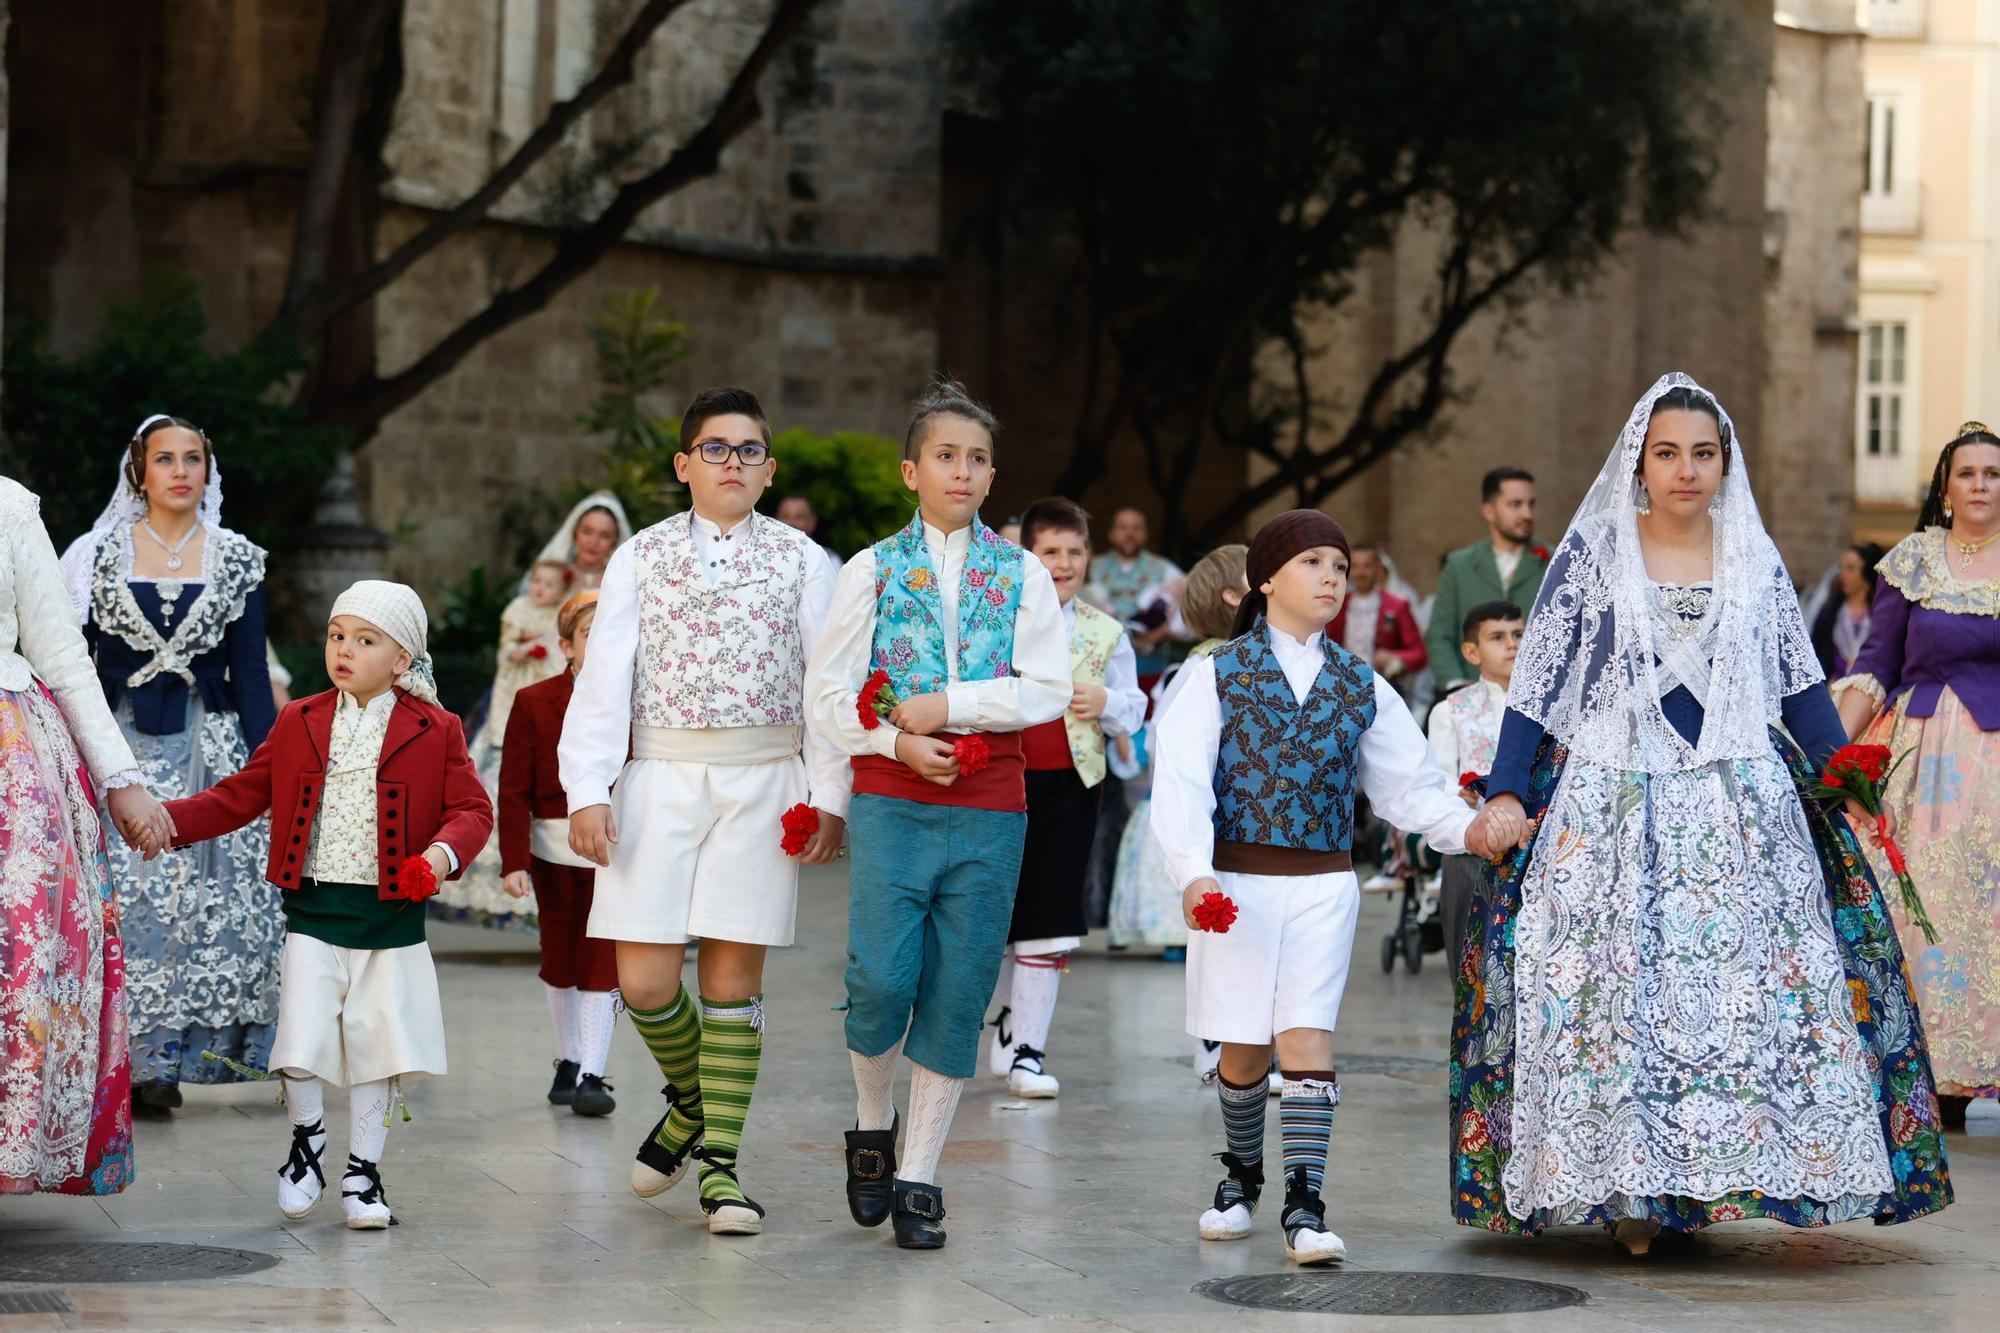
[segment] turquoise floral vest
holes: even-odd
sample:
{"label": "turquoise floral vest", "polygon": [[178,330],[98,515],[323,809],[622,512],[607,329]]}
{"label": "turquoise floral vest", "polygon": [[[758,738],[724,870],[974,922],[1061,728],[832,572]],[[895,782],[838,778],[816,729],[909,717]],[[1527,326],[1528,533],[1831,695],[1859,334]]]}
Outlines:
{"label": "turquoise floral vest", "polygon": [[[943,603],[923,532],[920,511],[906,528],[875,544],[877,617],[873,641],[874,667],[887,671],[899,698],[944,690],[951,680],[944,654]],[[981,681],[1011,677],[1015,625],[1022,591],[1024,551],[974,518],[958,600],[959,624],[958,681]]]}
{"label": "turquoise floral vest", "polygon": [[1303,705],[1299,705],[1268,641],[1265,621],[1260,617],[1250,632],[1220,647],[1213,656],[1222,727],[1213,784],[1216,797],[1214,824],[1217,840],[1326,852],[1351,850],[1360,740],[1376,716],[1373,667],[1334,641],[1323,640],[1324,665]]}

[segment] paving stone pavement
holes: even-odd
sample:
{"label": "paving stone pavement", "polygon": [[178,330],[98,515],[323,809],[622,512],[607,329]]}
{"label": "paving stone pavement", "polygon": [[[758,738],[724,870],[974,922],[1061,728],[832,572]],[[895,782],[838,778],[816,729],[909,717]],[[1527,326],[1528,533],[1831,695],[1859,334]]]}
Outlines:
{"label": "paving stone pavement", "polygon": [[[1343,1090],[1328,1181],[1329,1223],[1348,1240],[1349,1268],[1489,1274],[1564,1283],[1589,1292],[1586,1306],[1509,1319],[1361,1318],[1241,1311],[1192,1294],[1200,1279],[1287,1269],[1271,1208],[1247,1242],[1201,1243],[1193,1227],[1216,1182],[1221,1123],[1212,1092],[1197,1088],[1182,1027],[1182,967],[1150,957],[1089,952],[1073,960],[1049,1048],[1062,1099],[1022,1103],[985,1077],[966,1090],[943,1170],[950,1242],[941,1252],[905,1253],[846,1217],[838,1145],[854,1109],[837,1013],[844,956],[845,866],[807,873],[796,948],[775,952],[768,973],[766,1056],[743,1155],[744,1185],[771,1213],[759,1238],[709,1237],[691,1183],[649,1202],[625,1190],[630,1155],[661,1109],[658,1075],[629,1025],[619,1029],[610,1070],[620,1110],[594,1121],[544,1103],[551,1051],[544,1000],[524,937],[434,925],[453,1073],[408,1090],[414,1120],[393,1127],[383,1173],[401,1224],[388,1232],[348,1233],[333,1196],[300,1223],[277,1214],[273,1175],[288,1146],[284,1113],[263,1086],[195,1090],[172,1121],[141,1123],[137,1183],[101,1202],[43,1196],[0,1199],[0,1251],[33,1241],[158,1241],[239,1247],[280,1256],[268,1271],[220,1281],[61,1288],[71,1313],[0,1314],[0,1333],[39,1327],[202,1329],[270,1327],[867,1329],[921,1327],[1167,1330],[1480,1327],[1548,1330],[1704,1329],[1752,1322],[1766,1329],[1987,1329],[2000,1293],[2000,1119],[1977,1107],[1973,1135],[1948,1142],[1959,1202],[1938,1218],[1892,1229],[1855,1223],[1811,1234],[1762,1223],[1724,1227],[1631,1260],[1599,1232],[1510,1240],[1456,1228],[1446,1214],[1444,1049],[1450,992],[1438,954],[1416,975],[1380,972],[1377,949],[1393,913],[1381,898],[1366,905],[1339,1037]],[[345,1097],[329,1093],[330,1163],[345,1151]]]}

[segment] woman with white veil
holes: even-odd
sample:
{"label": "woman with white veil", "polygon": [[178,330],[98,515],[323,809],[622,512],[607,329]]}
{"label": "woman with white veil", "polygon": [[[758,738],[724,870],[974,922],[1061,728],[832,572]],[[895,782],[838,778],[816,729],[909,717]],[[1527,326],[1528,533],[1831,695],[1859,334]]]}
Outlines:
{"label": "woman with white veil", "polygon": [[1453,1214],[1461,1224],[1530,1235],[1552,1225],[1606,1225],[1637,1254],[1661,1228],[1684,1231],[1750,1216],[1810,1227],[1857,1218],[1900,1223],[1951,1202],[1928,1057],[1892,923],[1851,829],[1802,793],[1844,738],[1782,561],[1759,520],[1740,439],[1717,402],[1680,373],[1661,378],[1639,402],[1554,557],[1521,648],[1482,820],[1522,845],[1474,894],[1457,981],[1451,1077]]}
{"label": "woman with white veil", "polygon": [[[113,494],[95,525],[62,556],[62,571],[104,691],[150,790],[167,799],[191,795],[244,767],[275,721],[265,635],[265,551],[219,523],[223,491],[215,450],[198,426],[157,414],[144,421],[120,456]],[[181,1104],[180,1084],[232,1081],[235,1064],[263,1068],[274,1033],[284,924],[278,888],[264,878],[270,827],[262,820],[240,832],[147,863],[131,848],[110,849],[110,875],[120,907],[131,1018],[133,1096],[138,1106],[163,1112]],[[204,1060],[207,1050],[227,1060]]]}
{"label": "woman with white veil", "polygon": [[[569,570],[565,595],[597,589],[611,554],[633,534],[622,501],[607,489],[591,493],[573,505],[521,578],[520,593],[527,595],[529,578],[536,566],[551,562],[561,562]],[[533,926],[538,915],[533,897],[516,900],[503,890],[497,833],[458,879],[445,883],[431,902],[430,912],[439,918],[505,928]],[[496,799],[505,718],[492,716],[497,691],[489,690],[484,716],[472,734],[469,754],[490,796]],[[512,646],[503,640],[498,644],[501,660]]]}

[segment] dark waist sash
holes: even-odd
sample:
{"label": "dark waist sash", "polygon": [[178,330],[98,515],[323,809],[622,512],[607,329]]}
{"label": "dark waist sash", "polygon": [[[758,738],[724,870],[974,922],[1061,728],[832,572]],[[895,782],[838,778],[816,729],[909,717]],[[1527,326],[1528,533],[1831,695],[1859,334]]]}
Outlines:
{"label": "dark waist sash", "polygon": [[1219,871],[1240,874],[1288,877],[1299,877],[1352,871],[1353,863],[1349,850],[1324,851],[1218,840],[1214,846],[1213,865]]}

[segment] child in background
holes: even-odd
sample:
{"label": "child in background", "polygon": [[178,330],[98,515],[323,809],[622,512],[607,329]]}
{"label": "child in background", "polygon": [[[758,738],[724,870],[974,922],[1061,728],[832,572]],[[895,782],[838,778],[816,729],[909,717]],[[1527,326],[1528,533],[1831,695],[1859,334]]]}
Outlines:
{"label": "child in background", "polygon": [[350,1088],[350,1151],[341,1187],[347,1227],[382,1230],[394,1222],[378,1169],[401,1079],[446,1072],[445,1038],[435,971],[425,938],[425,898],[475,854],[493,830],[493,809],[470,763],[459,719],[438,706],[427,647],[427,618],[418,594],[402,584],[371,580],[354,584],[335,601],[327,628],[325,663],[334,688],[288,705],[246,767],[197,795],[169,803],[176,848],[219,837],[270,813],[273,829],[267,878],[281,888],[288,928],[282,960],[279,1020],[269,1067],[281,1077],[294,1136],[290,1156],[279,1172],[279,1205],[287,1218],[305,1217],[324,1189],[323,1081]]}
{"label": "child in background", "polygon": [[472,748],[484,776],[487,772],[489,755],[495,766],[515,697],[521,688],[564,674],[567,665],[558,644],[557,614],[565,598],[567,568],[560,560],[538,560],[529,572],[526,592],[512,600],[502,613],[499,648],[487,715]]}
{"label": "child in background", "polygon": [[[1524,633],[1525,618],[1519,605],[1497,600],[1474,607],[1463,621],[1461,656],[1478,674],[1478,679],[1454,691],[1435,707],[1429,719],[1429,745],[1442,770],[1456,781],[1472,775],[1484,780],[1491,772],[1515,659]],[[1468,903],[1483,871],[1481,859],[1468,855],[1452,855],[1445,858],[1440,899],[1448,961],[1455,971],[1461,964]],[[1478,805],[1477,790],[1461,780],[1462,793],[1468,805]]]}
{"label": "child in background", "polygon": [[594,864],[570,849],[567,798],[560,779],[557,751],[576,676],[582,670],[599,593],[578,592],[564,603],[558,617],[559,643],[570,667],[563,674],[521,689],[507,725],[499,783],[498,838],[505,892],[518,900],[534,892],[540,929],[541,977],[545,987],[556,1037],[557,1059],[548,1101],[584,1116],[604,1116],[616,1108],[610,1087],[603,1080],[615,1023],[616,951],[613,941],[588,938],[586,928],[593,899]]}

